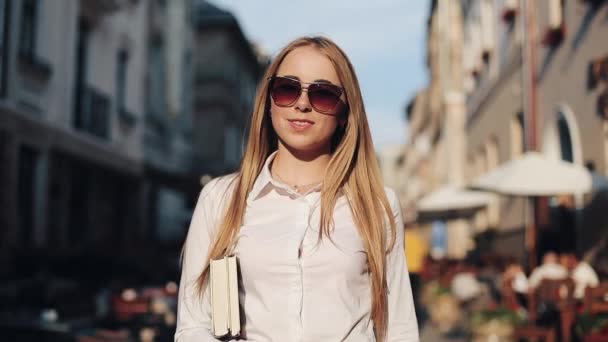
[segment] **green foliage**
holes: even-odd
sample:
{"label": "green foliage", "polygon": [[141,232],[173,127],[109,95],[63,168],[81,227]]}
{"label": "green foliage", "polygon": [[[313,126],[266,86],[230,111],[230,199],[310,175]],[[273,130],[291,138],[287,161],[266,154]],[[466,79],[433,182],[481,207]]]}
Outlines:
{"label": "green foliage", "polygon": [[608,331],[608,315],[592,315],[586,312],[579,315],[576,322],[575,329],[578,336],[585,336],[592,333],[597,333],[603,331]]}
{"label": "green foliage", "polygon": [[516,312],[504,306],[499,306],[492,309],[487,309],[473,313],[471,317],[470,323],[472,328],[478,327],[486,323],[491,321],[495,321],[514,326],[521,324],[525,320],[522,316]]}

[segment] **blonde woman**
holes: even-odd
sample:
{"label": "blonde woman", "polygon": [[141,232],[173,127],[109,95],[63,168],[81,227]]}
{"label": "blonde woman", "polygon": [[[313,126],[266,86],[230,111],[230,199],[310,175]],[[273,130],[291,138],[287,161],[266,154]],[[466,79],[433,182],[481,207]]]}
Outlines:
{"label": "blonde woman", "polygon": [[238,255],[241,275],[240,293],[242,316],[242,340],[251,341],[418,341],[418,331],[403,247],[403,224],[398,200],[392,191],[383,187],[378,168],[358,82],[352,65],[343,51],[329,39],[321,37],[304,37],[291,42],[276,56],[259,85],[246,149],[239,172],[212,180],[201,192],[185,242],[175,341],[181,342],[215,341],[211,332],[211,318],[208,288],[209,260],[231,253]]}

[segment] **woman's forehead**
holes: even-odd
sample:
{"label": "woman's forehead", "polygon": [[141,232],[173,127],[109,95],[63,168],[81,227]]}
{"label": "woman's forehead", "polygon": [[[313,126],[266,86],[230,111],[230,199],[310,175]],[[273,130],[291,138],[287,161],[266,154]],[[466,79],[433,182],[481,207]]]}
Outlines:
{"label": "woman's forehead", "polygon": [[337,85],[341,85],[341,83],[332,61],[324,54],[316,48],[308,46],[299,47],[288,53],[281,63],[277,71],[277,76],[294,76],[303,82],[315,82],[321,80],[325,80]]}

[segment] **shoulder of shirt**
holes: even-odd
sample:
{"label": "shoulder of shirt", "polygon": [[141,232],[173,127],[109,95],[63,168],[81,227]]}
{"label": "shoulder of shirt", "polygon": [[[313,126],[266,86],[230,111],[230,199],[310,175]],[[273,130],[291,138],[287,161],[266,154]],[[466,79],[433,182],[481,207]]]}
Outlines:
{"label": "shoulder of shirt", "polygon": [[217,177],[208,182],[203,188],[201,192],[199,200],[209,200],[214,201],[223,199],[228,198],[235,186],[236,182],[237,173],[233,173],[226,175]]}
{"label": "shoulder of shirt", "polygon": [[400,210],[400,203],[396,193],[395,190],[390,187],[386,186],[384,186],[384,190],[387,197],[389,203],[391,207],[394,212],[398,210]]}

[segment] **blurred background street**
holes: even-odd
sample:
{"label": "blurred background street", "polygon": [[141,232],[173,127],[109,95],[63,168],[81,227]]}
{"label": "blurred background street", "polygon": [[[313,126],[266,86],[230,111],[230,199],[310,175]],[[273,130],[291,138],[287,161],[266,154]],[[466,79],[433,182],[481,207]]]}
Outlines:
{"label": "blurred background street", "polygon": [[194,0],[0,0],[0,338],[4,341],[173,341],[180,270],[180,253],[199,191],[212,178],[235,171],[239,165],[256,89],[271,58],[285,43],[301,35],[328,35],[351,57],[359,78],[385,183],[399,194],[405,221],[405,249],[416,303],[422,341],[514,341],[544,338],[548,341],[608,341],[608,35],[608,0],[540,0],[311,1],[296,3],[280,1]]}

